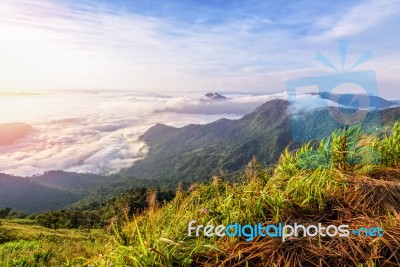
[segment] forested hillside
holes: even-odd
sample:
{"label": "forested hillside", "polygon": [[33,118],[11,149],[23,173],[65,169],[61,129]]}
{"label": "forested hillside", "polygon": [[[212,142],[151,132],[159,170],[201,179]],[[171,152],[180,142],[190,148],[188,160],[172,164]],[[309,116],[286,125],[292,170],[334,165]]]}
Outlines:
{"label": "forested hillside", "polygon": [[[181,181],[187,186],[194,181],[203,181],[215,175],[222,175],[231,180],[237,178],[246,163],[255,155],[263,165],[272,165],[276,163],[281,152],[287,147],[291,150],[298,148],[306,141],[316,139],[315,132],[320,138],[329,136],[332,130],[343,128],[341,124],[331,119],[330,109],[324,108],[318,108],[310,110],[303,107],[296,114],[296,125],[292,125],[289,101],[277,99],[267,102],[251,113],[238,120],[222,119],[206,125],[190,125],[180,128],[170,127],[162,124],[158,124],[149,129],[141,138],[151,147],[146,158],[137,162],[130,168],[122,172],[123,175],[131,175],[137,178],[150,179],[161,184],[176,185]],[[395,107],[368,112],[364,124],[369,125],[378,125],[376,121],[384,126],[389,127],[400,118],[400,108]],[[296,142],[292,135],[292,128],[301,125],[306,131],[301,132],[303,142]]]}

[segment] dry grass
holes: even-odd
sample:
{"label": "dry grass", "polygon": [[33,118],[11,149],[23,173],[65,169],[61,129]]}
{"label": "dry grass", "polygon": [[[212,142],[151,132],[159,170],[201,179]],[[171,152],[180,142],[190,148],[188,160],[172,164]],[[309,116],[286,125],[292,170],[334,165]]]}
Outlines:
{"label": "dry grass", "polygon": [[342,202],[343,204],[347,204],[348,208],[358,213],[365,213],[371,216],[385,215],[389,212],[394,211],[392,212],[400,211],[400,183],[395,181],[378,180],[373,178],[356,176],[349,178],[349,184],[344,192]]}
{"label": "dry grass", "polygon": [[[227,247],[225,253],[217,256],[221,259],[217,266],[330,266],[400,266],[400,180],[396,180],[392,177],[388,177],[388,173],[399,174],[398,170],[382,170],[380,177],[375,174],[371,177],[347,176],[348,184],[341,194],[336,194],[330,201],[324,210],[310,210],[294,205],[287,205],[285,212],[286,223],[297,222],[305,225],[310,224],[335,225],[348,224],[350,229],[358,229],[362,227],[370,228],[379,226],[384,229],[384,237],[375,237],[351,235],[345,238],[341,237],[293,237],[283,242],[278,238],[259,237],[251,242],[243,241]],[[215,263],[215,254],[208,257],[203,255],[197,259],[196,264],[201,265],[209,265]],[[266,224],[276,222],[272,220]]]}
{"label": "dry grass", "polygon": [[[384,237],[380,237],[350,236],[345,238],[337,237],[313,238],[309,237],[291,238],[283,242],[278,238],[258,238],[251,242],[240,242],[229,248],[225,255],[219,255],[223,260],[217,266],[400,266],[400,245],[399,241],[400,231],[397,225],[385,227]],[[337,225],[345,223],[350,225],[350,228],[369,227],[374,227],[378,225],[382,225],[382,221],[372,219],[366,216],[358,216],[346,221],[319,221],[323,224],[332,224]],[[201,257],[195,264],[202,265],[212,264],[215,260],[215,256],[211,254],[209,258]]]}

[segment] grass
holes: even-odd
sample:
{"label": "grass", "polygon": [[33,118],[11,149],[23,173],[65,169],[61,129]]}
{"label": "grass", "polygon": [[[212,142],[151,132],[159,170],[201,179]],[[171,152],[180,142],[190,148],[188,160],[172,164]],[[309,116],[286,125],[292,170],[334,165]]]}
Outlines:
{"label": "grass", "polygon": [[[178,185],[175,199],[162,206],[157,203],[156,191],[149,191],[147,198],[149,209],[129,219],[129,210],[124,210],[125,223],[114,221],[108,228],[113,230],[112,240],[101,230],[87,232],[76,230],[51,230],[34,225],[31,221],[4,220],[0,229],[0,265],[7,266],[200,266],[400,266],[400,124],[396,123],[390,131],[379,137],[363,135],[357,127],[334,132],[331,137],[321,141],[318,145],[307,144],[295,152],[284,151],[274,170],[262,169],[255,158],[248,164],[240,182],[234,183],[226,181],[221,177],[215,177],[207,184],[193,184],[186,192]],[[188,236],[188,223],[194,219],[197,224],[228,225],[233,223],[252,224],[259,222],[266,224],[286,223],[334,225],[348,224],[350,230],[362,227],[382,227],[385,236],[313,237],[292,237],[283,242],[278,238],[258,237],[249,242],[243,237],[222,237]]]}
{"label": "grass", "polygon": [[[315,147],[309,144],[294,152],[285,151],[273,172],[261,169],[255,159],[250,162],[240,183],[233,184],[215,176],[210,184],[193,184],[189,190],[184,192],[178,187],[176,199],[160,208],[154,202],[146,212],[131,219],[127,218],[125,225],[115,225],[115,248],[112,254],[105,255],[101,264],[109,264],[119,266],[304,266],[400,266],[400,190],[399,148],[400,140],[400,127],[397,122],[391,132],[379,139],[363,136],[358,127],[332,133],[332,137],[322,141]],[[237,237],[189,237],[187,233],[188,222],[195,220],[197,224],[227,225],[232,223],[251,224],[262,222],[266,224],[291,223],[334,225],[348,224],[352,230],[360,227],[379,226],[384,229],[384,237],[356,236],[342,237],[294,237],[284,242],[277,238],[257,238],[249,242]],[[380,155],[377,160],[376,153]]]}
{"label": "grass", "polygon": [[13,219],[15,220],[3,220],[0,229],[0,266],[27,266],[31,267],[36,266],[84,266],[89,258],[95,258],[111,249],[110,237],[101,230],[81,231],[83,230],[69,230],[63,229],[57,230],[53,230],[34,225],[34,221]]}

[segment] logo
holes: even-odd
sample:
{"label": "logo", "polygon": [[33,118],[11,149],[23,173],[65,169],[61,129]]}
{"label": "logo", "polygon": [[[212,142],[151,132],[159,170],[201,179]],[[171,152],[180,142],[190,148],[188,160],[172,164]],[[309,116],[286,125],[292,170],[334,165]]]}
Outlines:
{"label": "logo", "polygon": [[[315,59],[336,72],[330,75],[313,77],[308,77],[297,79],[287,81],[286,88],[288,97],[291,126],[294,141],[301,142],[305,142],[313,140],[319,140],[330,135],[332,131],[355,125],[360,125],[362,133],[371,133],[381,128],[380,103],[378,96],[376,74],[374,70],[356,71],[352,70],[372,57],[372,52],[369,50],[363,53],[350,67],[346,69],[347,41],[339,41],[339,47],[341,66],[340,70],[325,56],[318,51]],[[312,113],[310,110],[298,108],[302,105],[307,108],[307,98],[311,98],[318,99],[319,105],[312,108]],[[302,93],[301,90],[310,87],[317,88],[316,92],[309,94]],[[313,114],[313,120],[309,120]]]}
{"label": "logo", "polygon": [[342,237],[349,237],[350,235],[359,236],[368,236],[372,237],[383,236],[383,229],[380,227],[370,227],[372,228],[361,227],[357,229],[349,230],[349,225],[343,224],[338,226],[332,225],[324,226],[320,223],[317,225],[304,225],[295,223],[294,225],[290,225],[279,223],[276,225],[272,224],[266,225],[259,223],[252,225],[246,224],[245,226],[238,223],[231,224],[227,226],[219,225],[215,227],[212,225],[196,225],[196,220],[191,220],[188,225],[188,237],[194,236],[199,237],[201,232],[202,232],[204,236],[211,237],[215,236],[222,237],[226,236],[233,237],[244,237],[247,242],[249,242],[257,236],[275,238],[281,238],[282,242],[285,242],[288,238],[295,237],[314,237],[318,236],[325,237],[333,237],[337,236]]}

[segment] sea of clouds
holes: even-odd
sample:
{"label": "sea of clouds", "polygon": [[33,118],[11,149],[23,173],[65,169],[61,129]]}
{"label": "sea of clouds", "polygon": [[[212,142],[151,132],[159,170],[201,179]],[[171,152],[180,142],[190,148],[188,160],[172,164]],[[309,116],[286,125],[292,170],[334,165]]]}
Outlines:
{"label": "sea of clouds", "polygon": [[60,92],[53,93],[4,97],[0,98],[0,123],[9,122],[23,122],[34,126],[34,132],[10,145],[0,146],[0,172],[23,176],[29,176],[49,170],[58,170],[107,174],[117,172],[123,168],[133,165],[135,161],[146,156],[148,149],[147,145],[139,138],[148,128],[157,123],[163,123],[171,126],[180,127],[190,124],[202,124],[211,122],[221,118],[237,119],[251,112],[257,107],[271,99],[286,98],[285,94],[269,95],[233,94],[227,94],[228,99],[221,101],[213,101],[198,93],[174,96],[157,94],[149,95],[143,95],[126,92]]}

